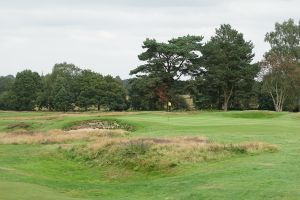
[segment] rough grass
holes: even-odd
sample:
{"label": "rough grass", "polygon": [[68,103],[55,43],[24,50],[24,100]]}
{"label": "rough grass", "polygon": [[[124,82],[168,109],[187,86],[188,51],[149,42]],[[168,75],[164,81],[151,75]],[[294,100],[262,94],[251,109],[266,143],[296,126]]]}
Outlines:
{"label": "rough grass", "polygon": [[123,130],[117,130],[119,129],[114,130],[88,129],[82,129],[80,130],[74,130],[66,131],[58,130],[54,130],[44,133],[22,132],[18,132],[2,134],[0,136],[0,144],[53,144],[66,143],[78,141],[90,141],[95,140],[100,137],[104,137],[107,136],[112,137],[118,135],[118,136],[125,135],[127,132]]}
{"label": "rough grass", "polygon": [[148,171],[158,171],[168,170],[182,164],[197,163],[214,160],[219,160],[236,155],[249,154],[253,154],[263,152],[272,152],[277,151],[277,146],[259,142],[249,142],[237,144],[220,144],[209,140],[203,137],[180,137],[158,138],[147,138],[143,137],[139,138],[122,138],[102,137],[89,144],[81,145],[62,145],[61,149],[65,154],[69,158],[89,164],[100,166],[114,166],[147,172]]}
{"label": "rough grass", "polygon": [[7,129],[26,129],[30,128],[30,124],[24,122],[21,122],[17,123],[9,124],[7,127]]}
{"label": "rough grass", "polygon": [[[244,154],[264,152],[273,152],[277,150],[276,146],[260,142],[251,142],[236,144],[220,144],[209,140],[205,137],[166,137],[162,138],[140,137],[136,138],[124,137],[129,133],[121,129],[99,129],[87,128],[86,124],[76,128],[80,129],[67,131],[55,130],[44,133],[22,132],[7,133],[0,135],[0,144],[63,144],[58,148],[69,158],[79,161],[83,161],[89,164],[100,166],[108,166],[113,165],[117,167],[143,171],[166,170],[173,168],[181,164],[196,163],[213,160],[220,160],[224,158],[240,154]],[[111,124],[105,124],[111,128]],[[79,143],[77,142],[84,142],[83,145]],[[95,125],[95,121],[91,124]]]}
{"label": "rough grass", "polygon": [[[275,153],[233,153],[218,160],[197,162],[193,163],[189,161],[181,162],[177,166],[166,168],[173,170],[168,174],[155,171],[148,173],[139,172],[144,168],[129,168],[115,166],[111,164],[100,166],[95,160],[84,160],[80,157],[67,159],[64,153],[74,146],[80,150],[97,142],[98,137],[93,141],[80,140],[58,142],[53,144],[43,144],[37,143],[20,145],[0,144],[0,199],[8,200],[27,199],[67,199],[71,197],[78,200],[115,199],[145,199],[149,200],[164,199],[182,200],[187,199],[283,199],[299,199],[300,193],[300,133],[299,113],[285,113],[277,117],[255,118],[229,117],[233,112],[224,113],[220,112],[189,112],[167,113],[163,112],[123,113],[46,113],[34,112],[30,113],[16,112],[0,112],[0,134],[10,134],[7,125],[15,123],[24,122],[31,125],[30,131],[42,134],[58,129],[62,129],[72,123],[84,120],[91,120],[112,119],[133,125],[137,129],[128,136],[113,136],[116,138],[131,139],[146,138],[163,139],[187,137],[191,138],[203,136],[218,144],[243,144],[243,141],[261,141],[265,143],[278,145],[281,149]],[[85,147],[73,144],[86,144]],[[62,146],[62,153],[57,149]]]}

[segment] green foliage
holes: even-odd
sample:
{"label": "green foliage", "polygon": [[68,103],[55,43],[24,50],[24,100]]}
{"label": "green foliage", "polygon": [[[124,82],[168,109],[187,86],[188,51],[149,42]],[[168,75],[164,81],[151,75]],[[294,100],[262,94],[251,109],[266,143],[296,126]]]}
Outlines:
{"label": "green foliage", "polygon": [[104,87],[104,83],[103,76],[97,73],[93,72],[89,70],[84,70],[80,72],[80,73],[76,78],[75,83],[76,81],[76,92],[78,95],[76,103],[77,106],[85,109],[87,111],[89,107],[96,105],[100,105],[101,103],[101,99],[102,99],[105,88]]}
{"label": "green foliage", "polygon": [[141,61],[146,61],[147,63],[136,68],[137,69],[132,70],[130,74],[137,74],[141,73],[150,75],[152,74],[161,75],[163,79],[166,79],[166,81],[170,81],[170,79],[179,79],[182,75],[186,75],[190,73],[192,69],[194,69],[193,61],[197,60],[199,57],[198,53],[200,52],[202,44],[203,37],[199,36],[192,36],[188,35],[183,37],[175,38],[168,41],[168,43],[160,43],[153,39],[148,39],[144,41],[143,48],[147,50],[138,56]]}
{"label": "green foliage", "polygon": [[15,106],[14,104],[15,109],[21,111],[25,111],[25,110],[29,111],[34,109],[36,105],[36,99],[39,92],[41,91],[42,87],[41,78],[38,73],[34,72],[30,70],[24,70],[24,71],[17,73],[14,83],[12,87],[12,92],[15,98]]}
{"label": "green foliage", "polygon": [[275,110],[274,107],[273,101],[272,100],[270,96],[264,93],[262,93],[258,98],[259,110]]}
{"label": "green foliage", "polygon": [[153,78],[145,76],[141,77],[135,78],[129,80],[128,92],[129,96],[130,103],[131,108],[135,110],[157,110],[162,109],[162,103],[160,103],[160,101],[157,89],[161,83],[161,81],[157,78]]}
{"label": "green foliage", "polygon": [[16,101],[16,97],[14,93],[10,90],[8,91],[6,91],[0,94],[0,109],[3,110],[16,110],[16,105],[17,105]]}
{"label": "green foliage", "polygon": [[103,91],[102,98],[100,102],[102,106],[109,110],[116,110],[118,111],[125,110],[128,108],[127,99],[126,101],[127,96],[127,92],[121,80],[116,79],[111,76],[105,76],[104,78]]}
{"label": "green foliage", "polygon": [[49,109],[53,109],[57,111],[66,111],[64,112],[75,109],[74,108],[77,94],[76,91],[77,87],[76,86],[76,78],[80,73],[81,70],[73,64],[61,63],[62,64],[57,64],[53,67],[52,72],[49,76],[48,82],[44,91],[48,95],[49,105]]}
{"label": "green foliage", "polygon": [[11,89],[13,85],[15,79],[14,76],[10,75],[6,76],[1,76],[0,79],[0,94],[7,91]]}
{"label": "green foliage", "polygon": [[175,82],[179,80],[183,76],[191,74],[198,67],[197,62],[199,58],[203,37],[199,36],[193,36],[187,35],[187,36],[175,38],[170,40],[166,43],[158,42],[154,39],[147,39],[143,44],[143,48],[147,50],[138,56],[140,60],[146,62],[146,64],[139,66],[135,69],[130,72],[131,75],[145,75],[149,78],[153,78],[158,79],[159,77],[160,85],[156,89],[161,102],[165,103],[172,100],[172,91],[174,87]]}
{"label": "green foliage", "polygon": [[265,73],[263,80],[263,91],[269,95],[272,99],[276,111],[281,112],[286,106],[287,101],[294,106],[298,104],[300,95],[299,91],[300,85],[300,65],[299,61],[300,57],[300,23],[296,24],[291,18],[287,21],[282,23],[283,24],[277,23],[275,25],[275,30],[266,34],[265,41],[269,43],[271,47],[269,51],[265,53],[264,58],[261,64],[262,68]]}
{"label": "green foliage", "polygon": [[106,76],[104,77],[100,74],[93,72],[89,70],[82,70],[75,66],[71,64],[62,63],[54,66],[52,74],[49,76],[49,80],[55,84],[50,84],[50,87],[45,87],[45,92],[52,94],[48,99],[50,100],[49,105],[55,110],[60,111],[64,111],[73,110],[75,106],[87,110],[92,107],[97,107],[99,111],[102,107],[108,110],[123,110],[127,108],[126,95],[126,91],[121,81],[110,76]]}
{"label": "green foliage", "polygon": [[[227,24],[225,24],[216,30],[216,35],[212,37],[210,41],[206,43],[202,51],[202,68],[200,68],[200,76],[201,84],[209,88],[209,92],[203,95],[205,96],[213,91],[218,100],[222,100],[222,105],[224,110],[227,111],[229,105],[229,101],[236,92],[242,90],[250,84],[250,88],[254,81],[254,78],[257,74],[259,70],[258,65],[251,64],[254,56],[253,52],[253,45],[251,41],[245,41],[242,33],[240,33]],[[210,104],[219,104],[219,102],[213,102]]]}
{"label": "green foliage", "polygon": [[15,78],[15,77],[10,75],[8,76],[0,77],[0,109],[3,110],[9,110],[14,109],[15,97],[12,91],[11,90],[13,86]]}
{"label": "green foliage", "polygon": [[178,95],[174,95],[172,99],[172,108],[175,110],[189,110],[189,106],[186,101],[182,96]]}
{"label": "green foliage", "polygon": [[72,102],[72,94],[62,85],[58,86],[56,86],[60,88],[55,88],[57,92],[53,99],[54,110],[55,109],[57,111],[62,111],[66,112],[73,109],[74,108]]}
{"label": "green foliage", "polygon": [[299,23],[295,23],[293,19],[289,19],[289,20],[282,22],[284,23],[278,23],[278,21],[275,25],[275,30],[266,34],[265,39],[265,41],[269,43],[271,47],[271,50],[266,54],[273,53],[277,54],[284,56],[289,56],[297,58],[300,58],[300,45],[299,47],[300,39],[300,20]]}
{"label": "green foliage", "polygon": [[189,87],[189,91],[193,98],[194,103],[197,109],[218,109],[216,110],[222,109],[222,101],[221,97],[222,97],[220,89],[212,83],[209,83],[206,79],[201,76],[195,78],[195,80],[191,80],[190,83]]}
{"label": "green foliage", "polygon": [[87,110],[92,107],[98,107],[98,111],[102,107],[107,110],[123,110],[127,109],[126,90],[119,78],[114,78],[110,76],[103,76],[95,72],[88,70],[82,70],[74,65],[66,63],[59,64],[56,64],[53,68],[52,73],[41,77],[35,72],[28,70],[18,73],[16,79],[14,80],[10,77],[0,78],[0,88],[4,89],[0,93],[0,109],[7,110],[32,110],[36,108],[43,109],[67,112],[76,108]]}

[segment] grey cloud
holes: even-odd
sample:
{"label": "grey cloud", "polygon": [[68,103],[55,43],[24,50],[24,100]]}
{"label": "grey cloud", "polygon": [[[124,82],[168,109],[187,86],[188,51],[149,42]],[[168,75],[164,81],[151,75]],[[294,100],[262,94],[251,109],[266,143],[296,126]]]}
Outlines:
{"label": "grey cloud", "polygon": [[229,23],[235,28],[244,33],[246,38],[255,44],[256,60],[259,60],[268,47],[263,40],[266,32],[272,30],[275,22],[293,18],[299,21],[299,12],[300,2],[296,0],[254,0],[250,1],[244,0],[159,0],[83,0],[54,0],[50,1],[42,0],[0,0],[0,61],[1,75],[13,74],[25,68],[30,68],[36,71],[45,73],[50,71],[52,66],[57,62],[68,61],[80,66],[87,67],[99,72],[106,74],[120,75],[124,78],[128,77],[128,72],[138,64],[137,55],[142,51],[141,44],[146,37],[163,40],[187,34],[203,35],[207,41],[214,33],[214,29],[223,23]]}

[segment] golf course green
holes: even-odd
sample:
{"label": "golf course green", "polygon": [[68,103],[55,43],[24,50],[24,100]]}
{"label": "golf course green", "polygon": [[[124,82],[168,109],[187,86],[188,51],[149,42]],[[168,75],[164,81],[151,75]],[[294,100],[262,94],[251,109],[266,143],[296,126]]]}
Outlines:
{"label": "golf course green", "polygon": [[[178,199],[196,200],[201,199],[254,199],[299,199],[300,193],[300,113],[280,113],[265,111],[199,112],[152,112],[78,113],[22,112],[0,112],[0,200],[60,200],[127,199],[163,199],[167,200]],[[130,127],[122,138],[126,139],[143,138],[159,138],[204,137],[217,144],[240,144],[246,142],[260,142],[276,146],[276,151],[264,151],[256,153],[219,153],[217,159],[209,159],[198,162],[181,162],[172,168],[164,170],[141,170],[137,168],[132,169],[121,165],[99,164],[95,161],[91,162],[85,158],[73,156],[67,151],[62,150],[62,145],[66,146],[75,143],[82,146],[83,141],[53,142],[20,142],[19,135],[39,133],[39,138],[53,130],[64,130],[83,121],[100,120],[116,121],[121,124],[120,129]],[[4,142],[4,135],[15,141]]]}

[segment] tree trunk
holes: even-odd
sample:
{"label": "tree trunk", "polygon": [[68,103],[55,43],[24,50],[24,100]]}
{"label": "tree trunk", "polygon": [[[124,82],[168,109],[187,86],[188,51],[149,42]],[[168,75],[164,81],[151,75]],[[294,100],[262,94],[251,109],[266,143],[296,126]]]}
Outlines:
{"label": "tree trunk", "polygon": [[228,100],[225,100],[223,107],[223,111],[226,112],[228,111]]}
{"label": "tree trunk", "polygon": [[272,92],[269,92],[271,97],[273,101],[274,107],[276,112],[281,112],[283,111],[283,107],[285,100],[285,98],[284,91],[281,90],[280,92],[276,87],[276,97],[274,96]]}
{"label": "tree trunk", "polygon": [[224,89],[224,101],[223,108],[224,112],[227,112],[228,111],[228,107],[229,101],[232,95],[233,91],[233,86],[229,89]]}

